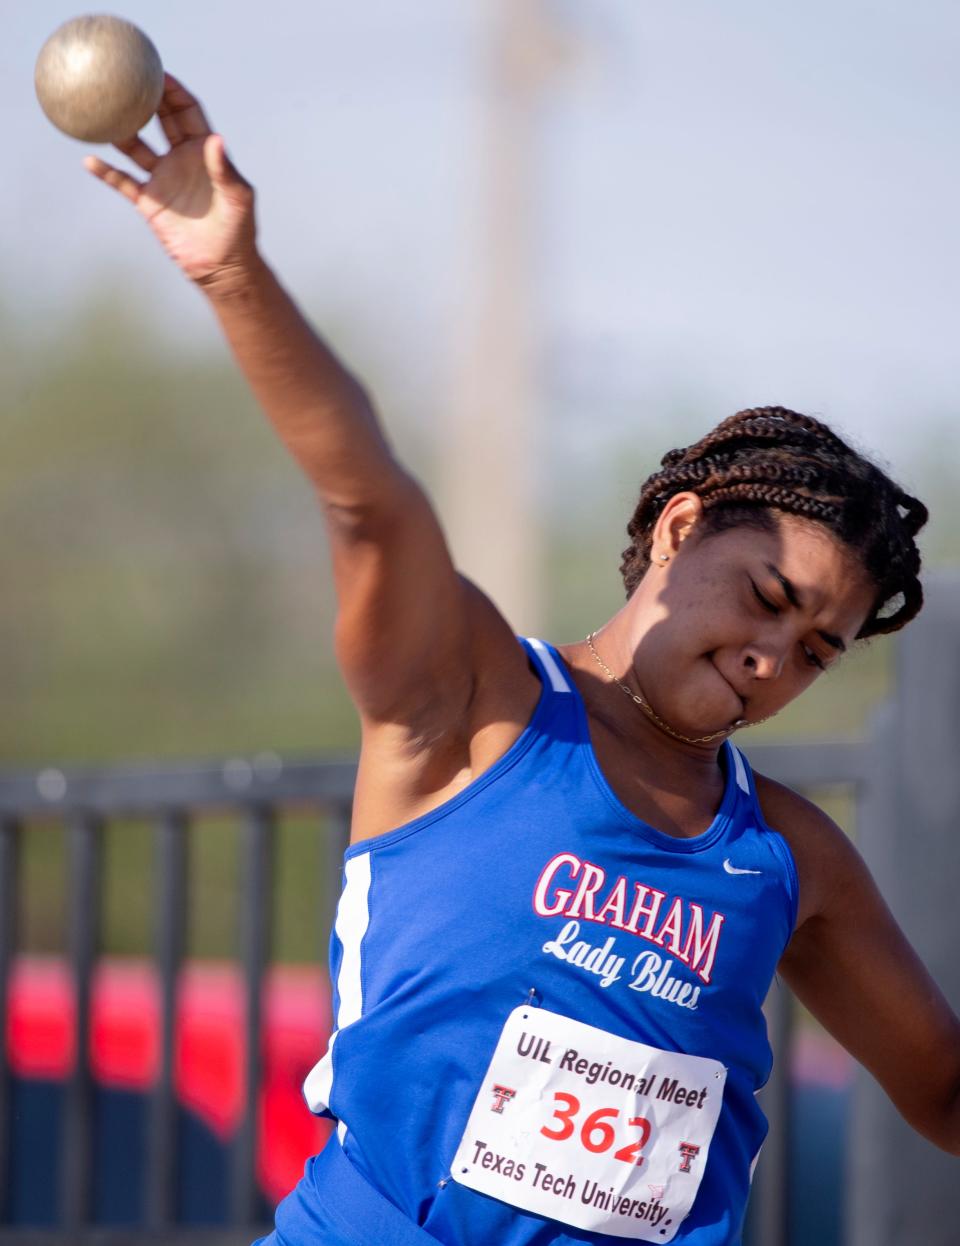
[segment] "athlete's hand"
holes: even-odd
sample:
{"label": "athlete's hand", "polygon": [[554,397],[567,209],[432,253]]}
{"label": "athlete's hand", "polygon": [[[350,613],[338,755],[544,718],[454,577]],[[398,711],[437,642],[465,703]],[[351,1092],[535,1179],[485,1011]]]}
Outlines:
{"label": "athlete's hand", "polygon": [[207,283],[230,271],[242,270],[256,259],[254,204],[254,190],[227,158],[222,137],[213,133],[198,100],[168,73],[158,116],[171,148],[161,156],[138,136],[117,147],[149,176],[143,182],[93,156],[84,159],[88,170],[132,202],[150,226],[169,255],[192,281]]}

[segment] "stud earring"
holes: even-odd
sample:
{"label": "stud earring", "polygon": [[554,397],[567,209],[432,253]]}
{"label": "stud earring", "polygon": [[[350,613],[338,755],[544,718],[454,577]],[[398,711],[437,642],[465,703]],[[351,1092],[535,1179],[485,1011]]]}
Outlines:
{"label": "stud earring", "polygon": [[669,561],[669,554],[658,554],[658,561],[665,562]]}

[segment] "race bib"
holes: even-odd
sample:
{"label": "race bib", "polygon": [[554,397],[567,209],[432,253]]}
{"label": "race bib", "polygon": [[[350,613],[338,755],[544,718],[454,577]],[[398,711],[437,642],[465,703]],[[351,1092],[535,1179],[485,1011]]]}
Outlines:
{"label": "race bib", "polygon": [[582,1229],[648,1242],[669,1243],[690,1211],[699,1188],[721,1106],[726,1072],[723,1065],[708,1058],[668,1052],[617,1036],[541,1008],[521,1006],[508,1017],[453,1162],[452,1177],[461,1184],[518,1207]]}

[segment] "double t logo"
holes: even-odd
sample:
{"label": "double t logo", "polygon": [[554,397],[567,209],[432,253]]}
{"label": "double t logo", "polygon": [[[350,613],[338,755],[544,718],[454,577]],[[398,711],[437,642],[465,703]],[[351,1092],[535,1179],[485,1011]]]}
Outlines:
{"label": "double t logo", "polygon": [[492,1087],[492,1092],[495,1097],[495,1101],[491,1107],[492,1111],[502,1115],[506,1103],[514,1097],[517,1092],[513,1089],[496,1084]]}

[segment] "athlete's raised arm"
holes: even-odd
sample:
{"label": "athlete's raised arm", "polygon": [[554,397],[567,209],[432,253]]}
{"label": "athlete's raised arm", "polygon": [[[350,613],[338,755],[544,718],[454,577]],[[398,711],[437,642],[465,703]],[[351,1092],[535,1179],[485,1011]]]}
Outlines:
{"label": "athlete's raised arm", "polygon": [[[227,157],[222,138],[212,132],[199,101],[169,74],[159,116],[171,149],[160,155],[138,137],[119,149],[148,176],[141,181],[91,156],[86,162],[89,170],[133,203],[177,265],[206,294],[241,369],[276,430],[315,487],[327,518],[340,606],[336,648],[350,689],[366,722],[385,722],[437,733],[445,718],[460,722],[471,693],[471,613],[496,620],[489,605],[455,574],[440,526],[422,490],[394,458],[365,390],[312,330],[257,250],[253,190]],[[431,723],[417,722],[428,705]]]}

